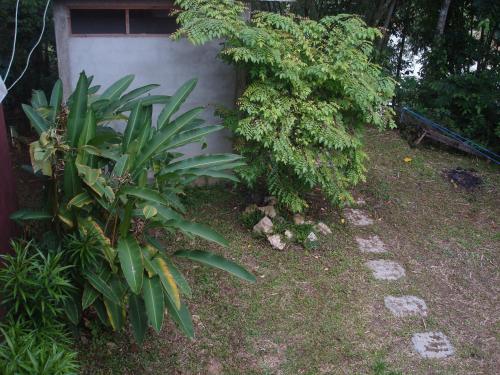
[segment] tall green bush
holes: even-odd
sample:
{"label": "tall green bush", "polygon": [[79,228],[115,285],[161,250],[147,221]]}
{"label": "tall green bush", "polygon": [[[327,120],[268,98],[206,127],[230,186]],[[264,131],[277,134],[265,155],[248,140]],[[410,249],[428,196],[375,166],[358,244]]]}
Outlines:
{"label": "tall green bush", "polygon": [[236,149],[249,160],[248,165],[239,167],[237,171],[242,180],[252,188],[262,182],[269,193],[276,196],[280,202],[292,211],[301,211],[307,207],[306,194],[317,187],[336,205],[351,200],[349,189],[364,178],[364,163],[366,156],[362,149],[361,133],[366,124],[372,124],[380,129],[393,126],[392,111],[386,106],[393,95],[394,82],[383,74],[380,67],[370,61],[373,40],[380,34],[376,29],[367,27],[358,17],[347,15],[340,15],[315,21],[288,14],[282,15],[265,12],[254,12],[248,22],[242,17],[246,9],[243,2],[228,0],[178,0],[177,4],[181,9],[178,20],[182,26],[174,37],[186,37],[196,45],[220,38],[225,39],[219,57],[234,65],[245,75],[246,87],[238,99],[236,112],[223,112],[226,125],[234,131]]}
{"label": "tall green bush", "polygon": [[[197,236],[226,247],[227,242],[221,235],[206,226],[183,219],[184,208],[179,197],[185,187],[201,176],[235,179],[227,170],[243,164],[241,155],[213,154],[184,158],[177,148],[195,142],[204,142],[205,136],[220,130],[223,126],[207,125],[199,117],[204,108],[194,108],[178,114],[179,109],[196,85],[196,80],[189,80],[171,96],[145,95],[158,85],[148,85],[126,92],[134,77],[126,76],[98,94],[100,86],[91,86],[92,79],[82,72],[75,90],[64,106],[61,81],[56,82],[49,100],[42,91],[35,91],[31,104],[22,107],[40,137],[29,146],[34,173],[45,176],[48,194],[46,208],[39,210],[20,210],[11,217],[19,221],[45,219],[50,220],[59,241],[65,262],[72,266],[72,280],[76,289],[64,306],[68,319],[76,325],[80,322],[83,311],[90,309],[115,330],[121,330],[129,317],[137,341],[141,343],[149,326],[160,332],[166,310],[184,333],[192,338],[194,333],[191,317],[181,295],[190,296],[191,290],[186,280],[174,263],[174,259],[188,259],[221,269],[248,281],[255,281],[254,276],[240,266],[217,255],[201,250],[180,250],[172,254],[172,248],[162,246],[151,234],[152,229],[158,234],[179,231],[189,236]],[[154,104],[161,104],[163,108],[154,127],[152,114]],[[108,125],[110,121],[126,123],[122,134]]]}

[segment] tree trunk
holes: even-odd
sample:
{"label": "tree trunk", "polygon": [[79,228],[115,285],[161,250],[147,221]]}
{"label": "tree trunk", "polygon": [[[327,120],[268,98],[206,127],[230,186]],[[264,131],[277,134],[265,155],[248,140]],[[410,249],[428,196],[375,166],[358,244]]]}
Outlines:
{"label": "tree trunk", "polygon": [[396,70],[396,80],[399,81],[401,74],[403,60],[406,35],[404,31],[403,32],[400,44],[401,45],[400,48],[398,55]]}
{"label": "tree trunk", "polygon": [[449,8],[451,1],[452,0],[443,0],[440,10],[439,15],[438,21],[436,29],[436,37],[439,37],[443,35]]}
{"label": "tree trunk", "polygon": [[383,47],[387,44],[389,35],[388,30],[397,1],[398,0],[392,0],[387,11],[386,16],[384,22],[382,26],[382,36],[379,40],[377,44],[377,48],[380,52],[381,51]]}

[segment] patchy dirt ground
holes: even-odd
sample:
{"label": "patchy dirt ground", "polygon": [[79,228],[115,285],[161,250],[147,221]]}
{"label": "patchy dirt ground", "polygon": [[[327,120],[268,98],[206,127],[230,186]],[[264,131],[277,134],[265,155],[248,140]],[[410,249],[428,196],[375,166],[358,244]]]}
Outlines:
{"label": "patchy dirt ground", "polygon": [[[256,274],[258,282],[250,285],[219,272],[187,263],[181,264],[192,284],[194,295],[188,302],[196,327],[196,340],[190,341],[181,336],[171,323],[167,324],[159,336],[151,334],[143,348],[136,347],[128,335],[96,334],[80,346],[85,374],[431,374],[497,374],[500,367],[500,349],[499,260],[500,174],[498,168],[472,158],[427,148],[412,149],[394,132],[369,132],[366,137],[367,151],[370,157],[367,182],[357,187],[356,196],[363,197],[374,224],[367,227],[357,227],[343,224],[340,212],[317,200],[308,216],[327,222],[334,234],[320,237],[321,247],[308,251],[295,247],[280,251],[271,249],[262,239],[255,238],[238,220],[242,199],[239,195],[225,188],[199,189],[191,192],[189,203],[192,219],[211,224],[231,242],[229,248],[223,249],[201,241],[193,241],[178,237],[166,240],[173,250],[181,247],[209,248],[245,265]],[[424,360],[414,352],[411,345],[411,334],[432,330],[443,331],[456,349],[455,356],[442,360]],[[426,301],[428,313],[425,318],[394,318],[384,306],[384,296],[414,295]],[[392,282],[374,280],[363,263],[372,259],[385,259],[398,262],[405,268],[406,277]],[[463,190],[443,178],[443,171],[458,168],[476,170],[484,183],[473,191]],[[359,251],[355,236],[377,235],[386,246],[387,253],[370,254]]]}

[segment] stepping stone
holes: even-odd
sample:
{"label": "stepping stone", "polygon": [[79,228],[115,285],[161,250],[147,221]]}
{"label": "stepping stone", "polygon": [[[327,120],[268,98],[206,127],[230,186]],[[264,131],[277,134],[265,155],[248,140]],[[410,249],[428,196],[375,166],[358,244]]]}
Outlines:
{"label": "stepping stone", "polygon": [[412,340],[413,345],[415,350],[424,358],[434,359],[445,358],[454,354],[454,349],[447,337],[441,332],[425,332],[423,333],[417,333],[413,335]]}
{"label": "stepping stone", "polygon": [[366,253],[383,253],[387,252],[385,245],[380,239],[378,236],[374,235],[367,238],[356,237],[355,239],[361,252]]}
{"label": "stepping stone", "polygon": [[397,263],[392,261],[384,260],[373,260],[365,263],[366,266],[372,270],[374,278],[378,280],[396,280],[404,276],[405,276],[405,271],[403,267]]}
{"label": "stepping stone", "polygon": [[393,315],[397,317],[418,316],[424,317],[427,316],[427,307],[425,301],[417,297],[413,296],[404,296],[398,297],[388,296],[384,298],[385,306],[391,311]]}
{"label": "stepping stone", "polygon": [[353,225],[358,226],[366,226],[371,225],[375,222],[368,215],[365,210],[347,208],[349,209],[344,209],[344,214],[349,222]]}

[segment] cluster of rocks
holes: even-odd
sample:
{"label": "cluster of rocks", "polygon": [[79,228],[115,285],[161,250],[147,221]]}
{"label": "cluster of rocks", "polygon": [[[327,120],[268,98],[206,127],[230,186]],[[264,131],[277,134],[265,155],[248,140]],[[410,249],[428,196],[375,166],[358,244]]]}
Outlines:
{"label": "cluster of rocks", "polygon": [[[277,218],[277,212],[275,208],[276,199],[270,197],[267,201],[267,205],[260,207],[254,204],[249,206],[245,209],[246,214],[256,211],[263,212],[264,216],[253,228],[254,233],[265,236],[273,248],[283,250],[287,245],[287,243],[293,240],[295,236],[293,232],[289,229],[285,230],[283,234],[279,233],[276,233],[272,219]],[[331,229],[325,223],[321,222],[315,223],[309,220],[306,221],[303,215],[299,214],[295,214],[293,218],[294,225],[303,225],[307,224],[312,225],[314,230],[309,233],[306,240],[311,245],[316,244],[318,241],[317,233],[324,235],[332,234]]]}

